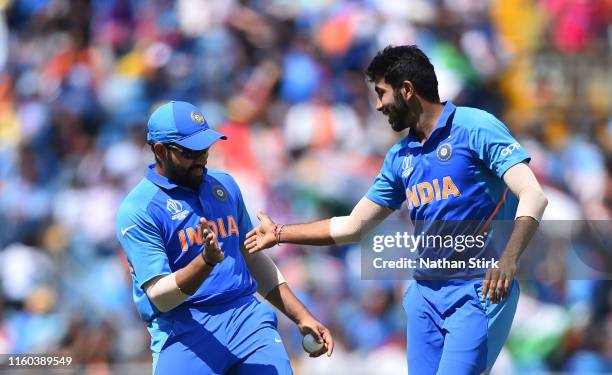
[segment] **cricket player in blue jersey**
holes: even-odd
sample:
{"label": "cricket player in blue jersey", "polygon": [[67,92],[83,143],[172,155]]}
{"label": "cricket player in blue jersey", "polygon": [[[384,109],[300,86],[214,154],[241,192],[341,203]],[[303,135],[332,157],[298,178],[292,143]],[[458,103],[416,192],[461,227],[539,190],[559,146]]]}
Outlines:
{"label": "cricket player in blue jersey", "polygon": [[157,162],[150,166],[145,177],[126,197],[119,208],[117,219],[117,236],[130,264],[135,304],[151,335],[151,347],[153,354],[153,374],[292,374],[289,358],[277,330],[276,316],[271,308],[257,300],[253,294],[257,291],[298,325],[302,334],[310,333],[325,346],[312,357],[333,351],[333,340],[329,330],[314,318],[289,289],[278,269],[269,257],[249,255],[242,245],[252,226],[237,183],[226,173],[206,169],[209,148],[217,141],[226,137],[210,128],[200,111],[187,102],[173,101],[156,108],[148,122],[148,140]]}
{"label": "cricket player in blue jersey", "polygon": [[[412,222],[429,222],[446,220],[478,222],[484,229],[495,220],[510,220],[511,227],[495,267],[478,270],[481,275],[465,274],[461,277],[429,278],[425,269],[416,274],[403,299],[407,318],[407,357],[410,374],[480,374],[489,372],[498,355],[509,332],[518,301],[519,287],[514,278],[517,271],[519,257],[535,232],[548,202],[528,165],[529,156],[499,120],[485,111],[466,107],[457,107],[451,102],[441,103],[438,94],[438,84],[434,69],[426,55],[416,46],[389,46],[375,56],[365,72],[377,93],[376,109],[386,115],[394,131],[409,130],[406,136],[394,145],[387,154],[380,172],[371,187],[349,215],[305,224],[277,225],[261,211],[258,216],[261,223],[247,235],[246,247],[249,252],[256,252],[282,242],[310,245],[326,245],[356,242],[378,222],[400,208],[405,200]],[[452,257],[461,251],[450,249],[451,253],[440,251],[438,257]]]}

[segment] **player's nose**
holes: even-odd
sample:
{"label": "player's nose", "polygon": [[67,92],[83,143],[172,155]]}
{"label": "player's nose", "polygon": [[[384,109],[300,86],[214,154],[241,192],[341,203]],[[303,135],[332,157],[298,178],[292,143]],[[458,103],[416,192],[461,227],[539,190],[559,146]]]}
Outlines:
{"label": "player's nose", "polygon": [[376,101],[376,105],[375,107],[377,111],[382,111],[383,107],[382,101],[381,101],[378,97]]}
{"label": "player's nose", "polygon": [[208,150],[202,154],[195,160],[200,163],[198,164],[202,164],[204,165],[206,164],[209,153],[209,150]]}

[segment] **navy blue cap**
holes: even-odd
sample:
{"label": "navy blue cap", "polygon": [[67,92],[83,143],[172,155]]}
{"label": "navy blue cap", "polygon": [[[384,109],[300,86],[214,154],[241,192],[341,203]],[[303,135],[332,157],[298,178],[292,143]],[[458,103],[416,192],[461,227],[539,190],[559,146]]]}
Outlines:
{"label": "navy blue cap", "polygon": [[150,116],[147,126],[148,130],[147,137],[148,142],[174,143],[191,150],[203,150],[208,148],[218,140],[221,139],[227,140],[226,136],[210,128],[204,117],[199,109],[190,103],[181,101],[170,101],[156,109]]}

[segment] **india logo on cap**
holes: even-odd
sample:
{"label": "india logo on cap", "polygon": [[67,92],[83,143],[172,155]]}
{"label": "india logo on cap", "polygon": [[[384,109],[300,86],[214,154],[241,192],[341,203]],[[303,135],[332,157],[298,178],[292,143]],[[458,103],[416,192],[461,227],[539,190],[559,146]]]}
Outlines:
{"label": "india logo on cap", "polygon": [[191,113],[191,117],[193,121],[200,125],[202,125],[205,121],[204,117],[201,114],[194,111],[192,112]]}

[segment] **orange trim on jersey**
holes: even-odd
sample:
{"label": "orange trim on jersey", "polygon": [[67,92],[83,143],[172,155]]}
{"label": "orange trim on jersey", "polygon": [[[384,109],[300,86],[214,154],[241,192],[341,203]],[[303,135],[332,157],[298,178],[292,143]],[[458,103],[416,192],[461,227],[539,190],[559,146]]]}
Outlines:
{"label": "orange trim on jersey", "polygon": [[509,189],[510,188],[506,187],[502,196],[502,197],[496,206],[494,210],[490,216],[487,219],[478,233],[480,235],[482,235],[491,222],[498,212],[505,200]]}

